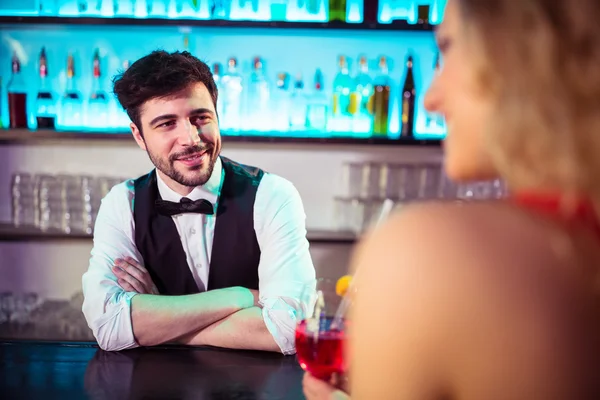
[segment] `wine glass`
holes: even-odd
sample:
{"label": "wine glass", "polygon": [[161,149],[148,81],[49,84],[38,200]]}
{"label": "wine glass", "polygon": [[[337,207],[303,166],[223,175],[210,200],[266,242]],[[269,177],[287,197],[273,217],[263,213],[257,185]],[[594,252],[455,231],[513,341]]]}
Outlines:
{"label": "wine glass", "polygon": [[336,280],[321,278],[316,281],[316,286],[305,289],[302,295],[302,302],[308,306],[305,317],[298,322],[295,333],[297,358],[301,367],[319,379],[329,381],[334,374],[343,375],[346,370],[346,364],[344,354],[346,335],[346,322],[345,317],[333,323],[336,312],[343,298],[336,291]]}

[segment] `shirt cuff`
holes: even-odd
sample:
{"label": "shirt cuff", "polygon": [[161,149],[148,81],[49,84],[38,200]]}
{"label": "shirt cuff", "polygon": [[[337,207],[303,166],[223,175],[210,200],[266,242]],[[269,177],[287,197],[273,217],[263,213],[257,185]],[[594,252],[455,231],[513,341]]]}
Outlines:
{"label": "shirt cuff", "polygon": [[280,348],[283,355],[290,355],[295,354],[296,350],[295,345],[295,332],[297,321],[297,308],[298,302],[292,299],[283,297],[260,299],[259,303],[262,307],[262,313],[263,319],[267,328]]}
{"label": "shirt cuff", "polygon": [[117,351],[134,348],[139,346],[134,337],[131,316],[131,299],[138,293],[132,292],[123,292],[118,294],[115,302],[106,305],[104,314],[96,321],[92,329],[100,347],[105,350],[110,351]]}

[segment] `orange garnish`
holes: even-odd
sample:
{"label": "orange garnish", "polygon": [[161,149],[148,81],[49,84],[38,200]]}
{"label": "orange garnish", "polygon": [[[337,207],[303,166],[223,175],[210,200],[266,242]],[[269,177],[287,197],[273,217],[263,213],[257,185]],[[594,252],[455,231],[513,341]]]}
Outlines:
{"label": "orange garnish", "polygon": [[347,292],[350,285],[352,281],[352,276],[350,275],[345,275],[338,279],[336,283],[336,294],[340,296],[344,296]]}

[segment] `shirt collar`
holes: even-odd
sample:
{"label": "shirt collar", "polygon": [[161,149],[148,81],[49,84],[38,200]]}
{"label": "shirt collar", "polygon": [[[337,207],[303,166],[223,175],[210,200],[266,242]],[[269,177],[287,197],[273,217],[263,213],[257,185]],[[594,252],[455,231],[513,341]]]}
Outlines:
{"label": "shirt collar", "polygon": [[205,199],[214,204],[216,203],[219,196],[222,184],[222,165],[220,157],[217,157],[214,166],[213,171],[208,181],[204,185],[196,186],[187,196],[183,196],[172,190],[164,181],[158,173],[156,174],[158,190],[162,199],[168,201],[175,202],[179,202],[182,197],[186,197],[193,201],[201,199]]}

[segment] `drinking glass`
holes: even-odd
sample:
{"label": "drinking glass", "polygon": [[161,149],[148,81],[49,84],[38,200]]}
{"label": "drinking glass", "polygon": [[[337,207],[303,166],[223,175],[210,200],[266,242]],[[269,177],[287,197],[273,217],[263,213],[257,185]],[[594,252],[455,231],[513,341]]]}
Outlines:
{"label": "drinking glass", "polygon": [[344,354],[346,335],[346,321],[343,317],[338,325],[333,324],[334,317],[342,299],[336,292],[336,280],[321,278],[316,281],[316,287],[306,288],[302,295],[302,302],[308,306],[306,314],[298,323],[295,337],[297,358],[301,367],[315,377],[326,381],[330,380],[333,374],[344,374],[346,370],[346,364]]}

